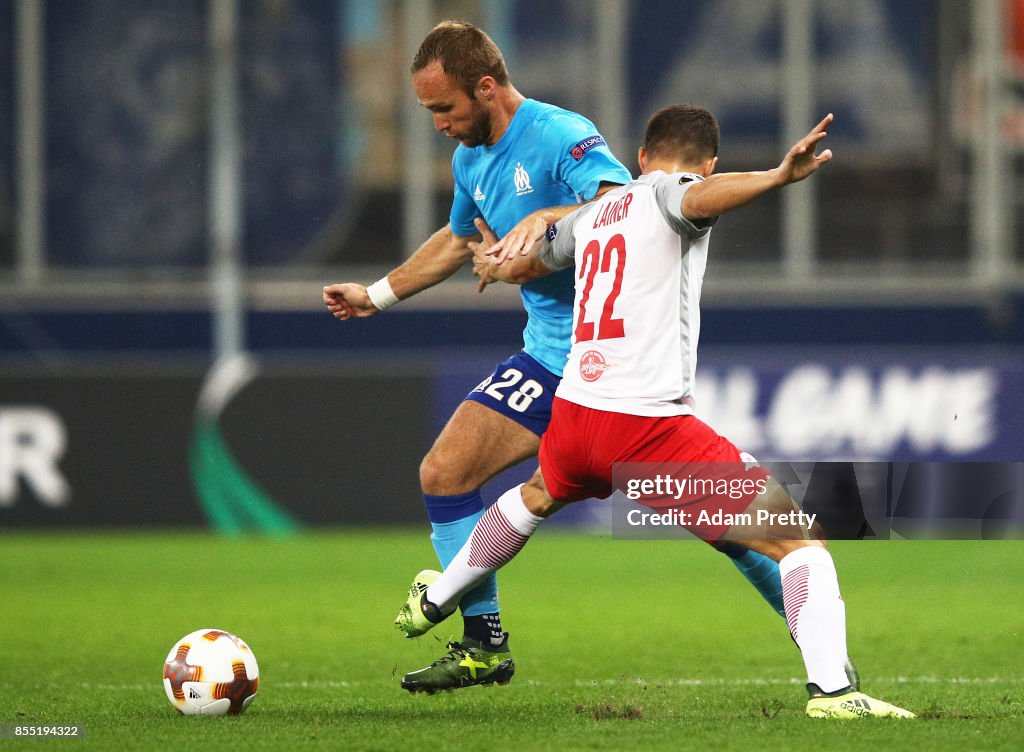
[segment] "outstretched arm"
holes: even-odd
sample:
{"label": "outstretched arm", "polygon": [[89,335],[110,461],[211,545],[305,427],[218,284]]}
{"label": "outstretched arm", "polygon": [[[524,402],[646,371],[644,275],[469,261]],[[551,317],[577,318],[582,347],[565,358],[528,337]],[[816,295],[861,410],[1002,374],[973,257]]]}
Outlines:
{"label": "outstretched arm", "polygon": [[455,235],[447,225],[432,235],[410,258],[379,281],[368,287],[354,283],[341,283],[324,286],[323,300],[329,311],[340,320],[369,317],[400,300],[407,298],[448,278],[466,262],[472,254],[469,244],[473,238]]}
{"label": "outstretched arm", "polygon": [[711,176],[689,188],[682,199],[681,208],[682,214],[689,219],[709,219],[748,203],[772,189],[800,181],[811,175],[832,158],[832,151],[827,149],[815,155],[816,146],[827,136],[827,128],[833,120],[833,115],[829,114],[804,137],[793,146],[779,165],[771,170],[741,173],[725,173]]}

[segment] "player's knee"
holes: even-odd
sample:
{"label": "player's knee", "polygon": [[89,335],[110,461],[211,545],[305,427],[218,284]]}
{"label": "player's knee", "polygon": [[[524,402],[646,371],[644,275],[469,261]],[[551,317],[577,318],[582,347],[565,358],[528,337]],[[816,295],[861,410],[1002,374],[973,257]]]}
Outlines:
{"label": "player's knee", "polygon": [[419,470],[419,475],[421,487],[424,493],[432,495],[442,495],[446,492],[441,489],[446,487],[448,480],[449,474],[443,464],[437,461],[433,453],[428,453],[421,462]]}
{"label": "player's knee", "polygon": [[534,476],[521,487],[521,491],[524,504],[531,513],[540,517],[547,518],[566,505],[554,500],[548,492],[540,470],[538,469]]}
{"label": "player's knee", "polygon": [[440,453],[432,450],[422,460],[419,471],[421,488],[424,493],[430,495],[450,495],[464,493],[475,490],[470,474],[456,462],[446,458]]}
{"label": "player's knee", "polygon": [[760,548],[750,545],[756,550],[777,560],[788,553],[790,549],[812,542],[823,547],[824,535],[820,525],[816,525],[814,516],[805,514],[792,498],[786,489],[773,480],[769,480],[766,490],[759,494],[748,507],[742,521],[729,528],[723,539],[730,542],[742,542],[746,539],[762,541],[777,541],[781,546],[764,545]]}

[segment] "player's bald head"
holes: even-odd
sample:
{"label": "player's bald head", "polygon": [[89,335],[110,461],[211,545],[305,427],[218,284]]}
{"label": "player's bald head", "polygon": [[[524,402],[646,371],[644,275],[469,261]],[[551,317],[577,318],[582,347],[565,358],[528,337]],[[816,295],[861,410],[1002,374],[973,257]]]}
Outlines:
{"label": "player's bald head", "polygon": [[685,164],[699,164],[718,155],[720,135],[717,120],[708,110],[688,104],[666,106],[654,113],[648,121],[643,147],[651,159],[673,159]]}

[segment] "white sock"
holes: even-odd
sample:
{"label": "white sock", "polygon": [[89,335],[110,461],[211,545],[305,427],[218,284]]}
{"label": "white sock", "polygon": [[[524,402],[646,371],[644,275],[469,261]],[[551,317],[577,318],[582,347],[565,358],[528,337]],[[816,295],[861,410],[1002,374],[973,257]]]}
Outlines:
{"label": "white sock", "polygon": [[784,557],[779,564],[787,623],[794,638],[801,651],[809,681],[825,692],[833,692],[850,685],[844,669],[847,657],[845,605],[841,597],[834,562],[826,549],[815,546],[805,546]]}
{"label": "white sock", "polygon": [[445,569],[441,577],[429,587],[426,594],[427,599],[446,613],[455,606],[461,595],[478,584],[489,574],[509,562],[523,547],[544,518],[532,514],[523,503],[520,484],[504,493],[480,518],[467,541]]}

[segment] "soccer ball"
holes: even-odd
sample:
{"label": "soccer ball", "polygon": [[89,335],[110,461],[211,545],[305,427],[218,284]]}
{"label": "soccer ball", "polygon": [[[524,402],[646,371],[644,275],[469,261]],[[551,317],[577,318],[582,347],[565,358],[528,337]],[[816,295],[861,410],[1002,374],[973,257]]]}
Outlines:
{"label": "soccer ball", "polygon": [[176,710],[185,715],[235,715],[244,712],[256,696],[259,680],[259,671],[255,657],[246,643],[234,634],[219,629],[201,629],[185,636],[172,647],[165,661],[163,672],[163,682],[167,697]]}

